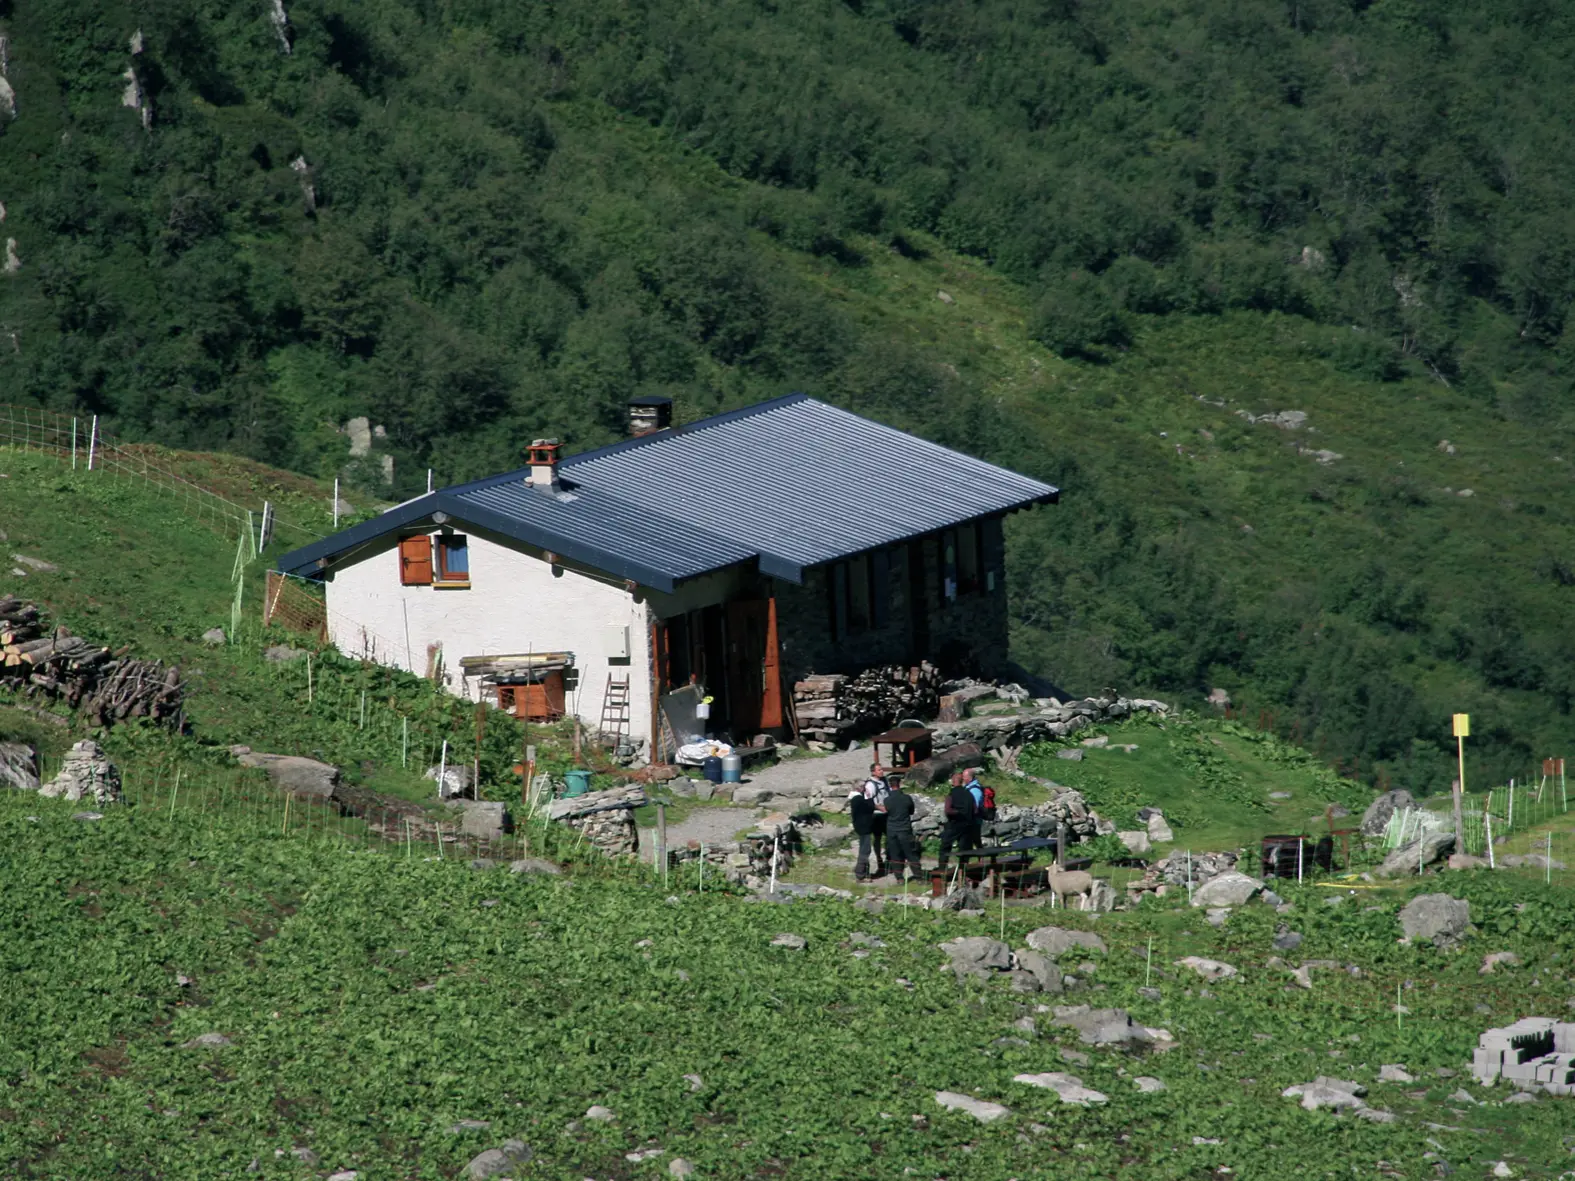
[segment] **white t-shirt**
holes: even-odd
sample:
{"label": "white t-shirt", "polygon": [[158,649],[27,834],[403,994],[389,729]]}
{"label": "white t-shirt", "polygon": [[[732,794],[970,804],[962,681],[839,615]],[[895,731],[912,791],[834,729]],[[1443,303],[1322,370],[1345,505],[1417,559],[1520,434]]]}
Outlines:
{"label": "white t-shirt", "polygon": [[872,777],[866,780],[863,786],[863,795],[879,808],[884,807],[885,801],[890,789],[885,780]]}

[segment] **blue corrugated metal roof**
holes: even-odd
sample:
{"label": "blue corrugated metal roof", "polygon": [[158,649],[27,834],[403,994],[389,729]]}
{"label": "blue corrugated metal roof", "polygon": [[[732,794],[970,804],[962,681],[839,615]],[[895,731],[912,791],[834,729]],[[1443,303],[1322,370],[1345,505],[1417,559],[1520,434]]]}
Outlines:
{"label": "blue corrugated metal roof", "polygon": [[978,517],[1057,498],[1057,488],[801,395],[794,396],[573,457],[564,462],[564,479],[581,486],[605,489],[623,500],[665,513],[752,546],[767,571],[798,579],[804,568]]}
{"label": "blue corrugated metal roof", "polygon": [[526,484],[527,468],[432,493],[280,559],[280,570],[311,575],[391,531],[419,524],[436,512],[664,591],[686,578],[755,558],[766,574],[798,580],[810,566],[975,518],[1056,499],[1058,489],[806,397],[791,396],[568,458],[560,465],[564,490],[556,495]]}

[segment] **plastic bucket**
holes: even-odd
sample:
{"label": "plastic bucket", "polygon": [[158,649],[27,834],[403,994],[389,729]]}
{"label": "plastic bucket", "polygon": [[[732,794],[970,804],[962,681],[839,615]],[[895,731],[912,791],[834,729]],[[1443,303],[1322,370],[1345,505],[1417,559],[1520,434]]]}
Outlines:
{"label": "plastic bucket", "polygon": [[582,796],[589,793],[592,775],[591,771],[580,769],[572,769],[565,772],[565,797],[572,797]]}
{"label": "plastic bucket", "polygon": [[740,783],[742,779],[742,758],[736,754],[729,754],[721,757],[721,783]]}

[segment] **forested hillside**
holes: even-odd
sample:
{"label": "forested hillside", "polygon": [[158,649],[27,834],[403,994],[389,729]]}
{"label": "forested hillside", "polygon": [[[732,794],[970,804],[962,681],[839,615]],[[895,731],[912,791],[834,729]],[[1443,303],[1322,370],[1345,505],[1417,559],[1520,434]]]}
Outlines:
{"label": "forested hillside", "polygon": [[865,2],[399,0],[0,0],[0,239],[15,240],[0,278],[0,398],[99,413],[120,433],[187,447],[218,447],[380,489],[377,463],[348,468],[339,423],[361,413],[386,426],[397,494],[514,463],[522,440],[550,431],[579,447],[611,438],[630,394],[670,393],[686,419],[797,387],[1064,485],[1064,503],[1014,523],[1012,602],[1021,663],[1079,691],[1111,684],[1196,699],[1216,684],[1361,776],[1442,787],[1450,710],[1472,709],[1491,771],[1524,774],[1528,759],[1563,749],[1575,690],[1575,645],[1565,635],[1575,573],[1575,505],[1569,474],[1575,261],[1569,87],[1575,18],[1560,4],[1304,0]]}

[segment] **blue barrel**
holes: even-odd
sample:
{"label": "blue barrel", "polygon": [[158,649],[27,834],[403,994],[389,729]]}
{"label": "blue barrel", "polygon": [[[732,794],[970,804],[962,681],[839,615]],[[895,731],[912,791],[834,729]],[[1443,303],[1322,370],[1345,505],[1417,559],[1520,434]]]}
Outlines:
{"label": "blue barrel", "polygon": [[742,757],[734,753],[730,753],[721,758],[721,782],[735,784],[742,782]]}
{"label": "blue barrel", "polygon": [[589,793],[592,775],[590,771],[582,769],[572,769],[565,772],[565,797],[572,797],[582,796]]}
{"label": "blue barrel", "polygon": [[723,782],[723,761],[719,756],[709,756],[703,761],[702,770],[704,778],[714,784]]}

